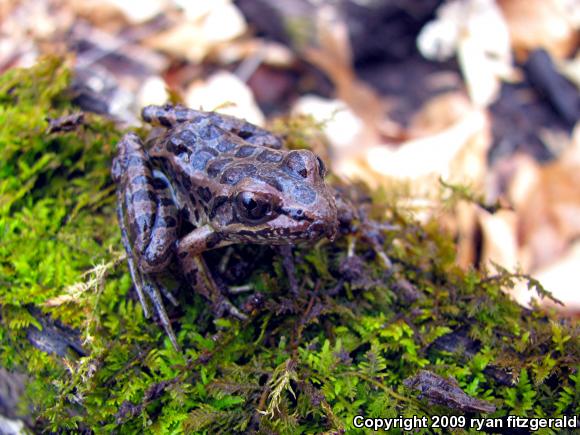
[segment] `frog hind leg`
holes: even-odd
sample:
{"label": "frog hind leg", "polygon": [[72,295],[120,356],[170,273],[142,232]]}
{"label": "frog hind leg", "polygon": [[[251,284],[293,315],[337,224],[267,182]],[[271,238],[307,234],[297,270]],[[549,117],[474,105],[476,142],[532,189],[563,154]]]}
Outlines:
{"label": "frog hind leg", "polygon": [[145,316],[146,318],[150,317],[149,305],[148,305],[143,288],[143,279],[141,274],[137,268],[133,252],[130,244],[125,221],[123,209],[123,204],[121,192],[118,192],[117,205],[118,222],[120,226],[122,243],[126,252],[128,265],[131,277]]}
{"label": "frog hind leg", "polygon": [[154,175],[147,155],[143,148],[142,140],[136,135],[131,133],[124,136],[118,146],[118,154],[113,163],[113,178],[118,185],[117,194],[117,209],[123,244],[127,254],[130,273],[146,318],[151,317],[145,294],[153,304],[163,326],[174,346],[178,348],[176,339],[161,297],[162,292],[172,303],[178,304],[167,290],[154,279],[155,275],[165,270],[174,255],[174,247],[177,236],[177,210],[167,181]]}
{"label": "frog hind leg", "polygon": [[155,273],[164,271],[174,257],[173,249],[177,238],[178,218],[178,212],[167,180],[154,173],[152,183],[157,204],[154,222],[148,242],[140,256],[139,269],[145,273],[146,284],[144,288],[153,304],[163,327],[175,348],[179,349],[176,338],[161,295],[165,296],[175,307],[179,304],[168,289],[155,279]]}
{"label": "frog hind leg", "polygon": [[169,292],[149,275],[143,273],[137,266],[134,252],[129,241],[123,210],[123,205],[120,199],[118,199],[118,216],[121,229],[121,236],[123,244],[127,254],[127,260],[131,277],[140,302],[143,309],[144,317],[150,318],[151,314],[147,300],[145,296],[146,294],[152,303],[163,327],[174,347],[179,351],[179,346],[160,294],[160,289],[175,306],[177,302]]}
{"label": "frog hind leg", "polygon": [[155,126],[162,126],[171,128],[181,123],[206,119],[223,130],[234,134],[251,144],[276,149],[282,148],[283,142],[280,137],[258,126],[241,119],[231,116],[214,112],[206,112],[192,109],[179,105],[167,105],[159,106],[151,105],[143,108],[142,113],[142,119]]}

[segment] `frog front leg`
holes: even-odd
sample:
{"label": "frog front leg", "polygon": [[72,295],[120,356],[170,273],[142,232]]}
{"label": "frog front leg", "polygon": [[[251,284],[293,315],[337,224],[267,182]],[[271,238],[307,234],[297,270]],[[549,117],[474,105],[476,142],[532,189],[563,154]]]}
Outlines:
{"label": "frog front leg", "polygon": [[192,231],[178,242],[177,247],[177,255],[180,262],[183,275],[186,280],[194,289],[211,302],[214,310],[219,317],[225,312],[241,320],[245,320],[248,317],[238,309],[220,290],[212,277],[211,273],[201,254],[205,251],[229,245],[230,242],[222,240],[210,225],[204,225]]}

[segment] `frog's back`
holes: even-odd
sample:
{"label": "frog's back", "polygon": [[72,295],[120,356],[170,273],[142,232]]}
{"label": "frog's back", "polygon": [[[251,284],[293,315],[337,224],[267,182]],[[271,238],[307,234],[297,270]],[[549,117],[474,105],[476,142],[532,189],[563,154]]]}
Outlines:
{"label": "frog's back", "polygon": [[307,162],[316,158],[312,153],[304,151],[290,151],[252,143],[229,131],[225,131],[210,119],[203,119],[180,124],[168,132],[165,139],[161,143],[163,153],[172,155],[172,168],[181,169],[199,184],[209,181],[215,183],[214,190],[219,190],[235,186],[243,179],[250,179],[268,184],[282,192],[299,188],[303,191],[308,191],[307,172],[318,165]]}
{"label": "frog's back", "polygon": [[156,140],[149,153],[153,160],[174,181],[179,184],[178,190],[188,209],[193,211],[194,216],[192,220],[197,226],[219,218],[219,207],[226,201],[231,201],[240,190],[257,188],[261,185],[268,185],[283,202],[290,202],[305,210],[313,208],[318,197],[327,197],[328,193],[323,181],[324,169],[321,161],[312,153],[306,150],[290,151],[260,144],[264,137],[251,143],[252,137],[246,138],[240,137],[240,132],[226,131],[214,121],[212,114],[177,124]]}
{"label": "frog's back", "polygon": [[[239,136],[218,126],[209,117],[197,120],[182,123],[170,129],[163,135],[156,140],[149,153],[152,158],[161,161],[171,171],[175,171],[201,182],[206,178],[215,179],[225,174],[220,184],[235,184],[232,172],[239,172],[239,176],[251,176],[255,174],[258,166],[273,168],[272,166],[281,162],[287,152],[258,144],[254,144]],[[230,176],[226,175],[226,170],[234,167],[238,170],[230,170]]]}

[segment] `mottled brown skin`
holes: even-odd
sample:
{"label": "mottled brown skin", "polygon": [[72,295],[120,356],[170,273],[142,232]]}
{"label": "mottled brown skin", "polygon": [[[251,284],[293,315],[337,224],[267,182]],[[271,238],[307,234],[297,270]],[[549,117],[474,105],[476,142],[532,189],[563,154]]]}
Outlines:
{"label": "mottled brown skin", "polygon": [[[326,236],[332,239],[337,231],[338,221],[334,196],[324,181],[325,170],[322,161],[308,150],[284,151],[281,139],[267,131],[239,119],[215,113],[198,111],[179,106],[147,106],[142,113],[144,121],[165,127],[164,131],[153,139],[150,148],[146,150],[140,138],[132,133],[125,135],[118,146],[118,153],[113,163],[112,175],[118,187],[118,212],[124,246],[127,252],[130,271],[146,315],[149,311],[144,294],[151,299],[172,342],[177,347],[175,337],[161,299],[161,293],[175,303],[171,295],[155,279],[177,258],[185,281],[212,302],[219,315],[225,311],[239,318],[246,317],[221,292],[214,283],[201,256],[204,251],[236,243],[250,243],[284,245],[305,241],[314,241]],[[184,225],[193,226],[193,230],[180,238]]]}

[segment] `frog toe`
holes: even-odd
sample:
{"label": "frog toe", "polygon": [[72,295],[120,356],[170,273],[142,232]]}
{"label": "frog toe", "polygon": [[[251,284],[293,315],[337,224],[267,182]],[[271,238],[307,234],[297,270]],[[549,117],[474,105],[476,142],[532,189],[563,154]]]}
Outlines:
{"label": "frog toe", "polygon": [[169,318],[161,297],[161,294],[157,286],[149,283],[146,283],[143,289],[145,290],[153,304],[161,322],[164,329],[170,340],[172,344],[176,350],[180,350],[178,343]]}

